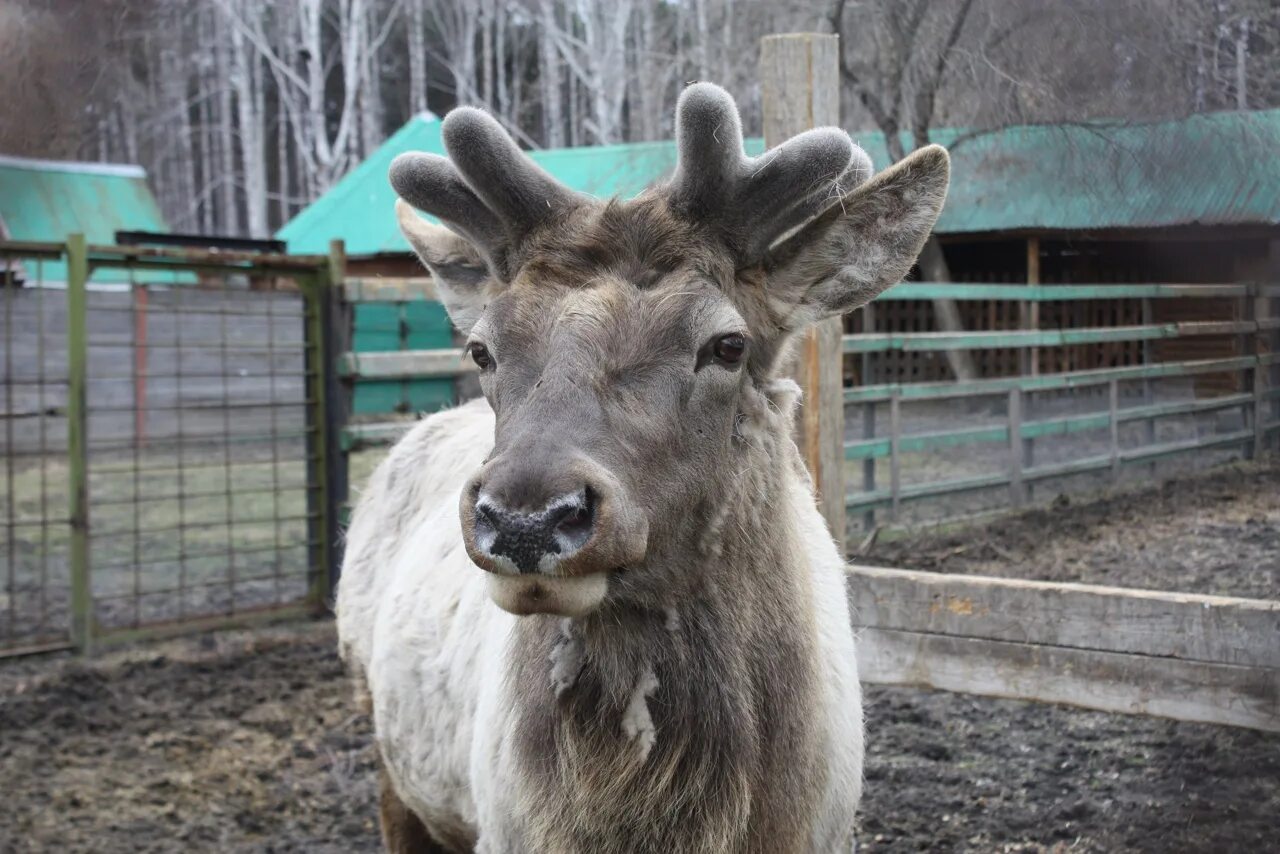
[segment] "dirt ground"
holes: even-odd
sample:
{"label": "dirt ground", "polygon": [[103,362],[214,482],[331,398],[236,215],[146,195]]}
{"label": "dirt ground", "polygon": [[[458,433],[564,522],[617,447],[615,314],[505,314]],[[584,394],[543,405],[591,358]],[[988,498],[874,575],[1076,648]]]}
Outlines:
{"label": "dirt ground", "polygon": [[1280,598],[1280,460],[1273,455],[1264,462],[1230,464],[1155,485],[1080,501],[1060,496],[1051,506],[966,526],[915,530],[888,542],[881,540],[857,559],[860,563],[951,573],[973,574],[1272,599]]}
{"label": "dirt ground", "polygon": [[[69,658],[15,661],[0,666],[0,852],[95,851],[337,852],[377,850],[374,751],[368,719],[356,711],[336,655],[331,624],[321,623],[270,632],[227,633],[145,647],[86,663]],[[873,685],[867,689],[868,753],[861,842],[863,851],[1085,851],[1216,852],[1273,850],[1280,839],[1280,735]]]}

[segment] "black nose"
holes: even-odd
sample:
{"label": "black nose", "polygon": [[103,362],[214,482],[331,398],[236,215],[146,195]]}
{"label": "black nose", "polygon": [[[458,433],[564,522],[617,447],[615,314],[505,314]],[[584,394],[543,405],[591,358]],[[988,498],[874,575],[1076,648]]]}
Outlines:
{"label": "black nose", "polygon": [[491,496],[481,493],[475,504],[475,544],[498,563],[509,561],[518,573],[550,571],[558,561],[568,557],[580,549],[590,540],[594,523],[594,501],[590,490],[585,488],[551,500],[538,512],[512,511]]}

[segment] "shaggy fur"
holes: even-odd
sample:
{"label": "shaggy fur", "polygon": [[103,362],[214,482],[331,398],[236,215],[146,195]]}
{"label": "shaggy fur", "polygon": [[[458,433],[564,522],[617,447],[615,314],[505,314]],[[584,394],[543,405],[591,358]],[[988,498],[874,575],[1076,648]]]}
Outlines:
{"label": "shaggy fur", "polygon": [[[392,795],[446,850],[489,852],[825,852],[851,849],[862,767],[861,704],[840,554],[827,533],[790,432],[798,388],[780,375],[793,334],[816,319],[861,305],[906,272],[938,214],[948,181],[946,153],[929,148],[867,183],[846,176],[854,157],[835,134],[820,134],[792,155],[763,164],[824,185],[801,192],[757,220],[723,206],[750,196],[735,111],[722,91],[701,84],[680,102],[680,167],[671,182],[628,202],[598,202],[554,193],[551,216],[529,212],[542,178],[502,191],[482,183],[527,173],[462,157],[459,179],[483,211],[471,222],[466,205],[447,211],[467,243],[400,210],[405,233],[435,276],[450,315],[493,359],[480,376],[485,399],[426,418],[379,465],[353,517],[337,603],[342,653],[369,692]],[[482,572],[469,559],[468,516],[481,482],[561,495],[585,469],[609,483],[602,513],[625,546],[582,549],[594,562],[551,569],[548,581],[582,573],[607,585],[593,607],[518,617],[493,605]],[[713,342],[731,332],[749,341],[741,364],[719,362]],[[440,174],[411,187],[396,190],[431,209]],[[499,220],[507,236],[488,245],[476,237]],[[841,195],[831,204],[828,176],[841,169]]]}

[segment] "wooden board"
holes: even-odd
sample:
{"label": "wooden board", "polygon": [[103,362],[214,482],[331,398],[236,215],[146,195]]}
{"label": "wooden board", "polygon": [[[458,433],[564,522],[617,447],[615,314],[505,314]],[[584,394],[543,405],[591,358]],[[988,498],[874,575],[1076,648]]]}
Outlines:
{"label": "wooden board", "polygon": [[1135,713],[1280,731],[1280,601],[936,573],[851,565],[847,585],[853,623],[859,634],[858,658],[861,678],[869,683],[904,684],[990,696],[1064,703],[1113,712]]}
{"label": "wooden board", "polygon": [[856,625],[1200,661],[1280,669],[1280,600],[1263,600],[1076,584],[938,573],[851,565],[848,580],[848,594]]}
{"label": "wooden board", "polygon": [[[844,435],[842,384],[843,379],[842,318],[836,317],[820,322],[801,339],[794,374],[804,393],[798,412],[797,443],[813,478],[819,504],[832,535],[843,547],[845,532],[843,439]],[[840,88],[838,61],[839,39],[834,34],[794,33],[762,38],[759,65],[762,96],[763,127],[766,146],[772,148],[799,133],[820,126],[839,126]]]}
{"label": "wooden board", "polygon": [[870,628],[859,632],[857,652],[860,676],[865,683],[909,685],[995,697],[1058,703],[1110,712],[1153,715],[1181,720],[1247,727],[1280,733],[1280,670],[1193,661],[886,629]]}

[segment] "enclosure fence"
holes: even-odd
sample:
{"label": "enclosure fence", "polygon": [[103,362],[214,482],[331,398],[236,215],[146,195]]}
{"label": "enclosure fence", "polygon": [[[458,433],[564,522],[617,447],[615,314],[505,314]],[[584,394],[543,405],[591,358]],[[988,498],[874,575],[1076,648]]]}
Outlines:
{"label": "enclosure fence", "polygon": [[[127,639],[320,613],[327,605],[340,564],[340,532],[351,480],[362,480],[372,457],[359,451],[388,445],[410,428],[422,400],[451,401],[479,393],[460,346],[414,349],[423,327],[441,320],[429,279],[348,278],[341,243],[323,257],[95,246],[73,235],[64,245],[0,242],[4,472],[0,495],[0,655],[66,648],[85,650]],[[1113,480],[1150,477],[1149,466],[1171,458],[1258,455],[1280,441],[1277,284],[986,286],[907,282],[889,290],[863,312],[860,331],[832,342],[847,383],[837,397],[808,400],[839,433],[823,436],[840,460],[845,513],[869,526],[913,522],[912,507],[939,505],[944,516],[967,512],[984,500],[996,509],[1018,507],[1047,485],[1082,476]],[[1280,730],[1280,602],[852,566],[847,589],[859,635],[859,669],[865,679]],[[1016,303],[1029,328],[905,333],[876,329],[876,313],[888,304],[940,299]],[[1015,351],[1017,372],[966,381],[939,381],[927,360],[957,349]],[[1041,328],[1074,300],[1130,302],[1113,316],[1145,320],[1108,326]],[[902,353],[911,353],[925,381],[904,381]],[[359,334],[387,342],[388,352],[357,348]]]}
{"label": "enclosure fence", "polygon": [[325,603],[335,526],[328,507],[325,401],[328,259],[91,245],[74,235],[64,244],[0,243],[3,278],[3,487],[0,491],[0,578],[0,655],[68,647],[83,649],[133,638],[317,612]]}

